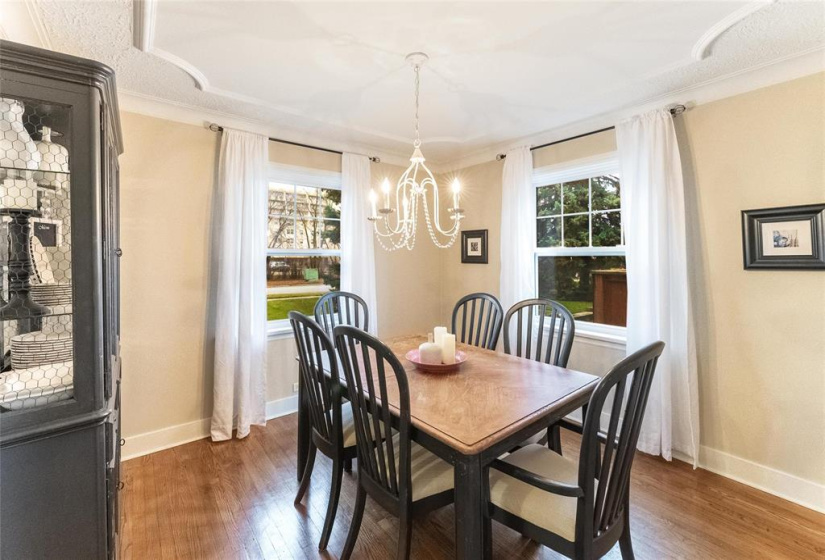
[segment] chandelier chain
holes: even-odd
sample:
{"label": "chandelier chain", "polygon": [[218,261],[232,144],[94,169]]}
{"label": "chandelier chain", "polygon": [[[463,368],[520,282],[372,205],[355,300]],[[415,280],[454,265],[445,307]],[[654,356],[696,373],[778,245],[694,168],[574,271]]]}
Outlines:
{"label": "chandelier chain", "polygon": [[419,129],[419,102],[420,80],[420,68],[419,64],[414,66],[415,78],[415,140],[414,145],[417,149],[421,145]]}

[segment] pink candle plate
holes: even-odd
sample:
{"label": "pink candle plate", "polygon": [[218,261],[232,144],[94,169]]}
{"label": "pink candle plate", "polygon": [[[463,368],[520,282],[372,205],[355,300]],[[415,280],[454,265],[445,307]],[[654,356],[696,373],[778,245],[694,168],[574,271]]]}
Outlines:
{"label": "pink candle plate", "polygon": [[456,371],[467,361],[468,357],[466,353],[461,351],[456,351],[455,356],[456,360],[454,364],[432,364],[422,363],[420,360],[419,349],[413,349],[406,353],[405,358],[415,365],[418,370],[427,373],[448,373]]}

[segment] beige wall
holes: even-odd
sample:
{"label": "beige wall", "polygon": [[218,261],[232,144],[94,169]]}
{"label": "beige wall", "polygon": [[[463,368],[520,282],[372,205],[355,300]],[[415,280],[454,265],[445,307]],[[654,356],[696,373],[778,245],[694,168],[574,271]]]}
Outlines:
{"label": "beige wall", "polygon": [[825,273],[802,271],[747,271],[743,269],[740,216],[741,210],[825,202],[825,74],[819,74],[696,107],[677,120],[686,179],[691,270],[694,291],[700,378],[700,401],[703,445],[818,482],[825,482]]}
{"label": "beige wall", "polygon": [[123,256],[122,263],[123,430],[126,437],[193,421],[208,416],[211,410],[211,366],[205,350],[208,291],[209,227],[218,135],[203,128],[123,112],[121,116],[125,142],[125,152],[121,158],[121,223]]}
{"label": "beige wall", "polygon": [[[121,159],[123,278],[122,303],[124,373],[123,378],[123,430],[126,438],[188,424],[186,433],[199,434],[197,424],[211,415],[212,399],[211,349],[213,342],[210,267],[210,229],[215,170],[220,136],[202,127],[128,113],[121,113],[126,149]],[[376,261],[380,335],[385,336],[425,331],[436,322],[441,296],[439,253],[425,237],[424,227],[418,233],[419,242],[413,251],[388,253],[376,247]],[[293,340],[287,336],[271,339],[268,344],[267,400],[276,401],[292,396],[297,375]],[[340,155],[271,142],[270,161],[330,171],[341,171]],[[376,189],[385,176],[394,182],[404,170],[388,164],[372,164],[372,174]]]}

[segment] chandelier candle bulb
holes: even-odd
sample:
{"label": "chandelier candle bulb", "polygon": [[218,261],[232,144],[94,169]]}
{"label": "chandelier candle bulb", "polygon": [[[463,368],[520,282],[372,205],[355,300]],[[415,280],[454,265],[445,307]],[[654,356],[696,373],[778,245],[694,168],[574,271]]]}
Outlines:
{"label": "chandelier candle bulb", "polygon": [[382,184],[382,191],[384,195],[384,200],[385,208],[390,209],[390,184],[388,178],[385,178]]}
{"label": "chandelier candle bulb", "polygon": [[444,334],[441,348],[442,352],[442,363],[448,365],[454,364],[456,361],[456,338],[455,334]]}
{"label": "chandelier candle bulb", "polygon": [[441,347],[433,342],[433,335],[431,332],[428,336],[428,342],[422,343],[419,347],[419,358],[422,363],[427,364],[441,364],[442,360],[442,351]]}
{"label": "chandelier candle bulb", "polygon": [[452,184],[453,200],[453,208],[458,210],[459,206],[460,188],[460,183],[458,179],[454,179]]}

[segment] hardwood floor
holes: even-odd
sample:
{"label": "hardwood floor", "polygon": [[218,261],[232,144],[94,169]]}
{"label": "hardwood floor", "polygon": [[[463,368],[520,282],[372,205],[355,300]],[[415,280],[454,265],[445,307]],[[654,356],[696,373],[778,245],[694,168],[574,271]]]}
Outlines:
{"label": "hardwood floor", "polygon": [[[295,467],[297,418],[293,415],[270,421],[266,428],[257,428],[247,439],[215,444],[202,440],[123,463],[123,479],[120,554],[125,559],[271,559],[336,558],[342,549],[352,512],[355,492],[355,476],[345,474],[341,502],[327,553],[316,550],[327,505],[331,462],[320,454],[304,504],[292,505],[297,486]],[[714,474],[640,454],[634,464],[631,495],[631,522],[637,559],[792,559],[825,558],[825,516]],[[397,535],[397,520],[369,500],[353,558],[384,560],[394,558]],[[435,512],[414,527],[412,556],[416,559],[451,559],[454,555],[453,506]],[[494,558],[498,560],[520,558],[541,560],[560,557],[494,522]],[[578,439],[571,435],[564,440],[566,455],[577,453]],[[606,558],[621,558],[617,545]]]}

